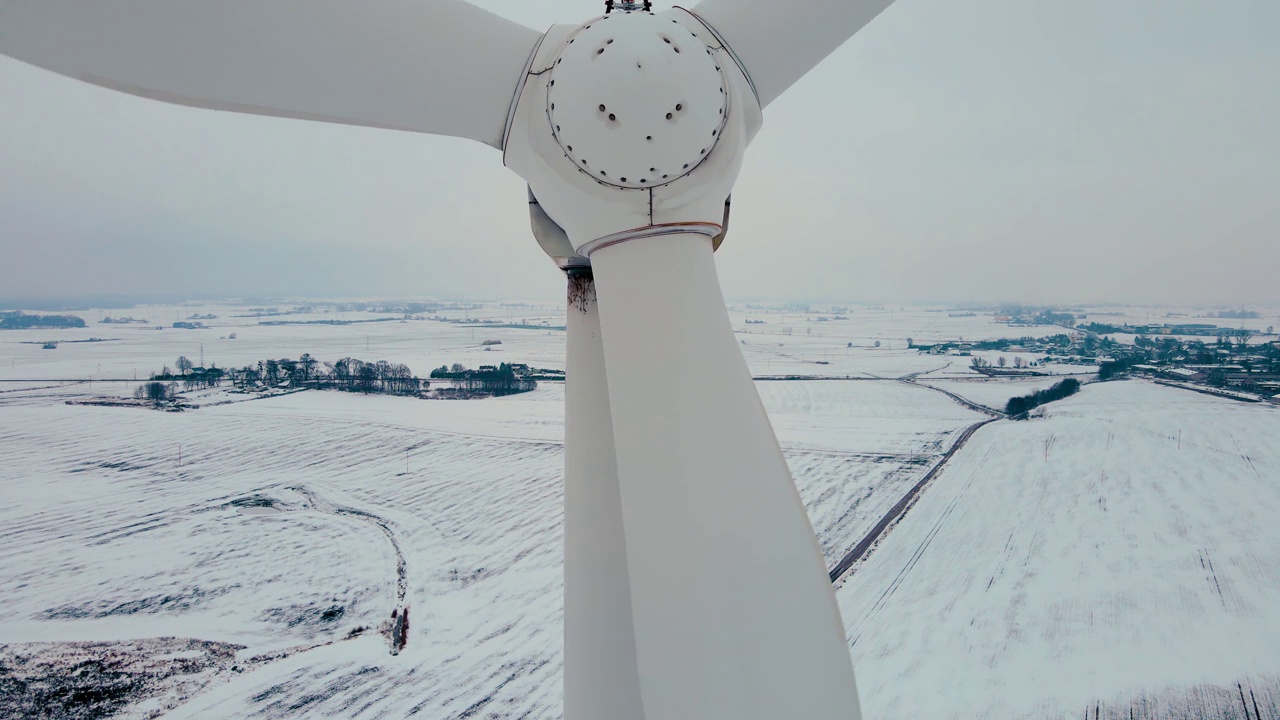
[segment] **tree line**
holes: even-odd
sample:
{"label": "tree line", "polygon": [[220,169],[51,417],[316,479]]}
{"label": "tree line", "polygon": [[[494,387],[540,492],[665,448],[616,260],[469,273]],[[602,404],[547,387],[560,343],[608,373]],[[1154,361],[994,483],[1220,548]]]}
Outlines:
{"label": "tree line", "polygon": [[134,391],[133,396],[136,400],[146,401],[158,406],[176,396],[177,390],[177,383],[166,383],[159,380],[140,384]]}
{"label": "tree line", "polygon": [[1039,406],[1074,395],[1080,390],[1080,382],[1073,378],[1068,378],[1057,383],[1049,388],[1037,391],[1027,395],[1012,398],[1007,401],[1005,411],[1010,417],[1022,415]]}
{"label": "tree line", "polygon": [[471,394],[496,395],[508,395],[531,391],[537,387],[536,379],[517,374],[515,366],[505,363],[495,366],[483,366],[475,370],[469,370],[457,362],[451,366],[442,366],[432,371],[430,375],[433,379],[447,379],[451,381],[454,390]]}
{"label": "tree line", "polygon": [[0,329],[43,329],[82,328],[86,326],[85,320],[77,316],[67,315],[39,315],[27,314],[21,311],[0,312]]}
{"label": "tree line", "polygon": [[303,354],[298,360],[288,358],[260,360],[256,363],[236,368],[221,369],[212,364],[209,368],[197,367],[184,355],[175,361],[176,371],[167,366],[151,377],[153,381],[182,382],[187,390],[220,386],[224,380],[241,389],[260,388],[289,388],[332,389],[369,394],[416,395],[429,384],[413,375],[407,365],[385,361],[367,362],[347,357],[332,363],[318,361],[309,354]]}
{"label": "tree line", "polygon": [[[172,396],[181,382],[187,390],[217,387],[227,380],[240,389],[302,388],[406,396],[417,396],[430,387],[430,381],[415,376],[407,365],[385,361],[367,362],[348,357],[331,363],[318,361],[308,353],[298,358],[266,359],[239,368],[195,367],[186,356],[178,357],[174,370],[167,366],[150,378],[154,384],[168,383],[168,396],[155,390],[155,397],[146,396],[158,402]],[[536,380],[516,371],[527,367],[504,364],[471,370],[459,363],[433,370],[430,378],[448,381],[453,391],[467,396],[486,395],[506,395],[536,389]]]}
{"label": "tree line", "polygon": [[228,371],[228,377],[237,387],[296,388],[329,389],[366,394],[417,395],[428,386],[427,382],[415,376],[407,365],[381,360],[369,363],[349,356],[331,363],[318,361],[309,354],[304,354],[298,359],[266,359],[257,363]]}

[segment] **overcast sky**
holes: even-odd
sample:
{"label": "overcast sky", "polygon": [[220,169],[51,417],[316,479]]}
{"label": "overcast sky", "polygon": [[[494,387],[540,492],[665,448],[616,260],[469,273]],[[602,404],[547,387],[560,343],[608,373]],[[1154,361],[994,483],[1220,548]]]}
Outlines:
{"label": "overcast sky", "polygon": [[[735,190],[732,232],[718,255],[722,284],[729,297],[869,301],[946,301],[1276,303],[1280,295],[1280,2],[1269,0],[900,0],[769,108]],[[471,141],[181,108],[85,85],[0,57],[0,298],[98,295],[217,294],[558,297],[564,282],[529,235],[524,182],[503,167],[498,152]],[[584,19],[598,10],[597,0],[482,1],[477,4],[538,29]]]}

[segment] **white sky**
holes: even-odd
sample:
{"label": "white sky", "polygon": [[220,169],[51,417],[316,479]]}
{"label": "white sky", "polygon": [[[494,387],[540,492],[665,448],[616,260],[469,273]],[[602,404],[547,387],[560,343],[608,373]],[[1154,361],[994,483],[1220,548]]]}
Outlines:
{"label": "white sky", "polygon": [[[722,283],[730,297],[886,301],[937,301],[1273,303],[1280,300],[1280,81],[1280,2],[1265,0],[901,0],[770,107],[735,191],[732,232],[718,256]],[[502,167],[498,152],[470,141],[196,110],[134,98],[79,83],[0,57],[0,298],[174,293],[558,297],[563,282],[529,235],[523,181]],[[476,3],[538,29],[587,18],[602,5],[594,0],[483,1]]]}

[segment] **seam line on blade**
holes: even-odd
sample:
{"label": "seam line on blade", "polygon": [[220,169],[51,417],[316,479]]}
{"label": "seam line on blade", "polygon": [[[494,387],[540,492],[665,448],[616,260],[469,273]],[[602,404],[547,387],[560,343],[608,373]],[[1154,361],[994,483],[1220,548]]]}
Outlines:
{"label": "seam line on blade", "polygon": [[500,148],[503,154],[504,166],[506,163],[506,149],[521,96],[531,74],[533,64],[546,37],[546,33],[543,33],[535,44],[526,61],[524,68],[514,89],[508,111]]}
{"label": "seam line on blade", "polygon": [[760,96],[751,75],[744,64],[723,36],[709,23],[699,15],[691,10],[677,5],[672,7],[687,13],[708,30],[736,64],[746,80],[758,104],[760,104]]}

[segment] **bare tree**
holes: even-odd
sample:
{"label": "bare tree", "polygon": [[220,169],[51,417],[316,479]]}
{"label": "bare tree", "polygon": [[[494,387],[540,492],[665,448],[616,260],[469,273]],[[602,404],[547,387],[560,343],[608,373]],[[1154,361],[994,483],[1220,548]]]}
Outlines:
{"label": "bare tree", "polygon": [[144,399],[149,401],[154,405],[158,405],[172,396],[174,387],[161,382],[154,381],[140,385],[134,392],[134,397],[138,399]]}
{"label": "bare tree", "polygon": [[296,384],[301,378],[298,362],[287,358],[278,361],[279,368],[282,373],[292,384]]}
{"label": "bare tree", "polygon": [[340,386],[347,386],[349,389],[349,385],[351,374],[351,367],[352,359],[348,358],[343,358],[334,363],[333,375],[336,383]]}
{"label": "bare tree", "polygon": [[193,367],[193,364],[186,356],[179,356],[176,361],[175,364],[178,370],[185,376]]}
{"label": "bare tree", "polygon": [[357,385],[360,391],[367,394],[373,392],[376,388],[377,377],[378,377],[376,366],[372,364],[362,363],[357,374]]}
{"label": "bare tree", "polygon": [[303,380],[308,382],[311,378],[316,366],[316,362],[309,353],[305,353],[300,357],[299,366],[302,372]]}
{"label": "bare tree", "polygon": [[245,366],[235,373],[238,378],[237,384],[242,387],[250,387],[259,381],[260,377],[259,371],[254,366]]}

